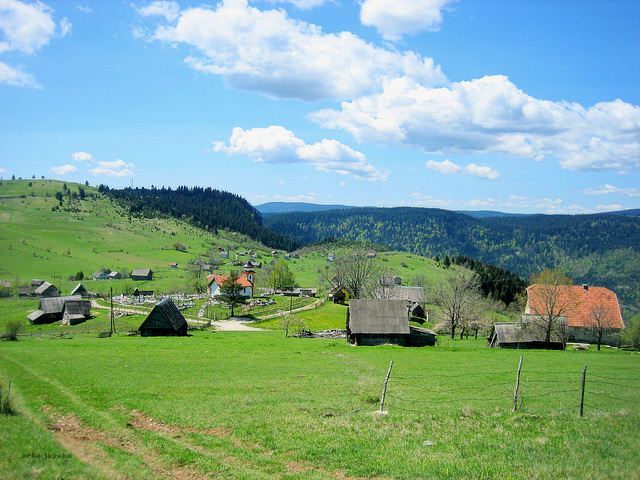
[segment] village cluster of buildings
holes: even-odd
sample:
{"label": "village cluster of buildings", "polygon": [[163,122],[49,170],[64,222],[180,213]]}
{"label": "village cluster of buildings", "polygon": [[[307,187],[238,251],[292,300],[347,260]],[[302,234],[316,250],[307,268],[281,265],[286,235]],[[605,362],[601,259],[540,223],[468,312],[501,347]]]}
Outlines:
{"label": "village cluster of buildings", "polygon": [[[624,324],[616,295],[610,289],[585,285],[579,286],[555,286],[554,306],[550,310],[543,285],[533,285],[527,288],[527,305],[524,313],[518,322],[496,322],[487,341],[489,346],[504,348],[564,348],[567,343],[598,343],[619,347]],[[401,286],[402,280],[399,276],[387,276],[380,280],[383,293],[372,299],[354,299],[348,288],[338,285],[327,294],[330,301],[349,305],[346,326],[348,342],[357,345],[374,345],[388,343],[410,346],[435,345],[436,333],[428,329],[414,326],[409,323],[429,321],[429,311],[424,311],[425,297],[423,288]],[[32,324],[59,322],[65,325],[72,325],[91,318],[89,292],[79,283],[68,296],[62,297],[59,290],[49,282],[34,279],[29,287],[24,287],[25,294],[40,297],[39,309],[27,316]],[[141,328],[145,335],[186,335],[186,321],[171,299],[163,299],[154,309]],[[249,298],[255,297],[255,260],[247,260],[236,281],[241,288],[240,295]],[[260,294],[316,297],[318,289],[297,287],[284,290],[267,289]],[[230,275],[212,274],[207,277],[208,293],[211,298],[223,295],[222,286]],[[134,269],[130,277],[135,280],[150,280],[154,277],[151,269]],[[102,272],[94,272],[93,279],[119,279],[117,272]],[[555,316],[553,329],[545,328],[551,316]],[[599,339],[595,327],[595,322],[600,328]]]}

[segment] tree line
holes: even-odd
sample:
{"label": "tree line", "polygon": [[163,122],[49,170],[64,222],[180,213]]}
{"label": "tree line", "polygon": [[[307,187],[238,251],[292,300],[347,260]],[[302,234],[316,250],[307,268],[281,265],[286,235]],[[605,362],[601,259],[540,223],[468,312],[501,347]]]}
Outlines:
{"label": "tree line", "polygon": [[600,285],[611,289],[618,294],[622,302],[638,306],[640,301],[640,211],[634,211],[627,214],[561,215],[532,215],[477,218],[465,214],[439,209],[406,207],[386,208],[368,208],[280,214],[266,217],[264,221],[266,226],[301,243],[319,242],[326,237],[337,237],[362,240],[385,245],[390,249],[426,256],[468,257],[490,265],[496,265],[526,278],[545,269],[561,269],[571,275],[576,282]]}
{"label": "tree line", "polygon": [[274,232],[263,226],[261,214],[245,199],[238,195],[210,188],[180,186],[176,189],[162,187],[113,189],[101,184],[97,190],[120,202],[128,210],[129,215],[150,218],[166,216],[184,220],[197,227],[215,233],[220,229],[226,229],[247,235],[272,248],[290,251],[297,249],[298,243],[285,235]]}

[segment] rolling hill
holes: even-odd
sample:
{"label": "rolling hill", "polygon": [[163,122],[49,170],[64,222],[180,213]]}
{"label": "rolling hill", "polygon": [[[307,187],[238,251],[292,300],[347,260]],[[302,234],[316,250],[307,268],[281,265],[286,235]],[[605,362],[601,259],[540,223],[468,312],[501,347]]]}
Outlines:
{"label": "rolling hill", "polygon": [[488,264],[495,265],[527,277],[546,268],[556,268],[564,270],[578,282],[608,287],[618,294],[622,302],[638,308],[640,304],[640,217],[632,211],[589,215],[543,215],[474,217],[460,213],[438,209],[400,207],[396,208],[358,208],[343,210],[291,213],[265,217],[265,226],[302,243],[316,242],[326,237],[350,238],[384,245],[391,249],[427,256],[467,256]]}

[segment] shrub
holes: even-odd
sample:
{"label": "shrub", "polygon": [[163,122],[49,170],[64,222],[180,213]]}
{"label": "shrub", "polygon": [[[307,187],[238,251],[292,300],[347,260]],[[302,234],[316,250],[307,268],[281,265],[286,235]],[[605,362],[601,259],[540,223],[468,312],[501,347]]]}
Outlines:
{"label": "shrub", "polygon": [[18,341],[17,335],[24,330],[24,325],[22,320],[18,319],[10,319],[5,322],[4,327],[4,331],[1,336],[3,340]]}
{"label": "shrub", "polygon": [[177,241],[173,243],[172,246],[175,250],[185,252],[187,251],[187,247],[184,243]]}

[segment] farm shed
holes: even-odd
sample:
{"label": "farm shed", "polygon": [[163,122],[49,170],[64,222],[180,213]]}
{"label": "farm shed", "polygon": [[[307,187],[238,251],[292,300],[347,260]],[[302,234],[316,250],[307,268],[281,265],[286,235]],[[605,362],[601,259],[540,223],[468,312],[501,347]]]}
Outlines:
{"label": "farm shed", "polygon": [[44,282],[34,290],[34,294],[41,298],[60,297],[60,290],[49,282]]}
{"label": "farm shed", "polygon": [[[545,341],[545,330],[538,316],[530,315],[523,315],[521,322],[503,322],[495,323],[488,341],[488,346],[511,349],[542,349],[546,348]],[[549,349],[558,350],[563,350],[566,342],[567,321],[566,317],[561,316],[558,320],[559,324],[559,328],[554,329],[551,334]]]}
{"label": "farm shed", "polygon": [[60,321],[65,325],[72,325],[83,322],[91,317],[91,302],[88,300],[84,300],[79,296],[67,296],[65,297],[41,298],[39,305],[39,309],[27,316],[30,323],[35,324],[45,324]]}
{"label": "farm shed", "polygon": [[349,301],[349,298],[351,294],[347,288],[340,286],[335,286],[329,293],[328,297],[333,303],[344,304]]}
{"label": "farm shed", "polygon": [[167,297],[155,305],[153,309],[138,329],[142,336],[187,336],[188,325],[184,317],[170,298]]}
{"label": "farm shed", "polygon": [[147,268],[135,268],[131,273],[131,279],[135,281],[149,281],[153,279],[153,273],[151,269]]}
{"label": "farm shed", "polygon": [[84,298],[95,296],[96,295],[92,293],[87,290],[82,284],[83,283],[78,283],[71,292],[70,295],[72,296],[76,296],[78,295]]}
{"label": "farm shed", "polygon": [[347,338],[349,343],[357,345],[377,345],[389,343],[405,346],[435,345],[436,333],[430,330],[409,326],[409,310],[406,300],[353,299],[349,303],[349,307],[347,315]]}
{"label": "farm shed", "polygon": [[549,286],[535,284],[527,288],[527,302],[525,314],[534,314],[544,315],[548,314],[550,300],[554,301],[554,309],[562,309],[561,313],[567,317],[568,325],[568,341],[596,343],[597,339],[594,333],[594,329],[598,323],[604,328],[606,332],[602,339],[602,344],[613,346],[619,346],[621,333],[625,328],[616,294],[607,288],[584,285],[557,285],[557,293],[548,294]]}

